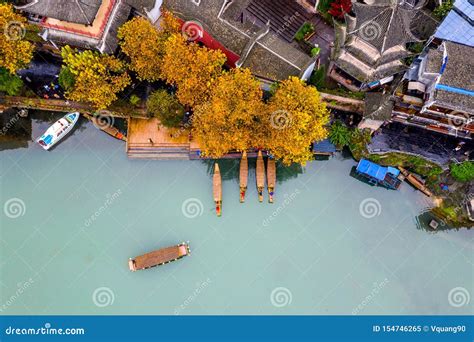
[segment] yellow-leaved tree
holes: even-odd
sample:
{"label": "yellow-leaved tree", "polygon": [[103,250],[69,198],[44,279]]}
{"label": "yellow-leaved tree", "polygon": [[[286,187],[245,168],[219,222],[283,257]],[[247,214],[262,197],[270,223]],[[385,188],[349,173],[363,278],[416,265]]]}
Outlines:
{"label": "yellow-leaved tree", "polygon": [[34,45],[24,39],[26,32],[27,19],[20,15],[15,13],[11,4],[4,3],[0,3],[0,29],[2,30],[0,33],[0,68],[6,68],[12,75],[19,69],[26,67],[31,61],[33,55]]}
{"label": "yellow-leaved tree", "polygon": [[169,37],[165,44],[165,53],[162,62],[161,71],[164,79],[170,84],[175,85],[178,89],[176,94],[179,101],[184,105],[195,106],[208,100],[210,92],[217,77],[221,75],[223,66],[226,60],[226,56],[219,50],[211,50],[205,47],[202,47],[195,43],[188,43],[185,37],[180,34],[174,34]]}
{"label": "yellow-leaved tree", "polygon": [[312,154],[309,148],[312,142],[318,141],[327,137],[327,131],[325,126],[329,121],[329,113],[316,88],[311,86],[307,86],[305,82],[296,77],[290,77],[289,79],[282,82],[278,85],[272,97],[269,101],[267,108],[267,121],[265,127],[266,135],[265,142],[265,146],[276,158],[281,160],[285,164],[297,163],[304,164],[308,161],[312,160]]}
{"label": "yellow-leaved tree", "polygon": [[88,50],[80,52],[67,46],[61,50],[64,64],[63,70],[66,70],[72,76],[73,80],[70,87],[66,92],[66,97],[74,101],[90,102],[96,109],[104,109],[117,99],[117,94],[130,84],[131,80],[127,72],[125,63],[113,56],[104,55]]}
{"label": "yellow-leaved tree", "polygon": [[194,111],[192,132],[199,144],[204,155],[215,159],[221,157],[226,153],[232,150],[243,151],[255,146],[260,127],[265,118],[264,104],[262,100],[262,91],[258,80],[253,77],[248,69],[234,69],[221,75],[215,82],[208,101],[196,106]]}
{"label": "yellow-leaved tree", "polygon": [[179,32],[180,22],[168,12],[164,12],[162,18],[160,29],[156,28],[150,21],[142,17],[137,17],[129,21],[119,28],[118,34],[121,49],[130,59],[130,63],[129,68],[136,73],[140,80],[155,81],[161,77],[161,63],[164,53],[164,45],[171,34],[175,34]]}

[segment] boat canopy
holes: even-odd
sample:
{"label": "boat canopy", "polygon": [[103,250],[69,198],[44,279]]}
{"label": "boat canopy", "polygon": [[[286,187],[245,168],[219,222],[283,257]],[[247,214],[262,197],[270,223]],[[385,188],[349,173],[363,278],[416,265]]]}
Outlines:
{"label": "boat canopy", "polygon": [[396,177],[398,176],[400,172],[398,169],[391,167],[383,167],[379,165],[364,159],[361,159],[357,167],[357,171],[368,175],[380,181],[384,181],[387,174],[391,174]]}

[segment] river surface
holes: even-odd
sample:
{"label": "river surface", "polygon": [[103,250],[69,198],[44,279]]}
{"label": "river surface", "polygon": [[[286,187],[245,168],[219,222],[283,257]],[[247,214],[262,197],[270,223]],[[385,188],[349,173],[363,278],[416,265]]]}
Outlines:
{"label": "river surface", "polygon": [[[20,148],[5,147],[0,153],[1,197],[0,264],[0,314],[384,314],[473,314],[474,290],[474,231],[462,230],[433,233],[424,229],[418,218],[430,205],[426,198],[405,183],[398,192],[372,187],[349,176],[354,161],[338,155],[328,161],[314,161],[303,168],[278,168],[279,178],[274,204],[258,203],[254,180],[254,159],[251,163],[247,201],[239,204],[238,161],[225,161],[220,163],[223,174],[223,216],[219,218],[213,212],[211,161],[144,161],[127,159],[124,143],[113,139],[83,120],[71,134],[48,153],[31,141]],[[133,273],[128,270],[128,258],[184,241],[190,241],[192,256],[161,267]],[[31,137],[37,138],[58,115],[42,120],[33,120]]]}

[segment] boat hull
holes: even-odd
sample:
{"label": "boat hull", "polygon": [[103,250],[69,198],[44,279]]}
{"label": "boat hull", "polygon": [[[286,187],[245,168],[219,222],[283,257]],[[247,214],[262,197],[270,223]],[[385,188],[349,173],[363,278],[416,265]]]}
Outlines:
{"label": "boat hull", "polygon": [[57,121],[45,131],[45,133],[39,138],[36,141],[43,149],[48,150],[51,148],[64,138],[73,128],[79,119],[80,115],[77,111],[72,113],[69,113]]}

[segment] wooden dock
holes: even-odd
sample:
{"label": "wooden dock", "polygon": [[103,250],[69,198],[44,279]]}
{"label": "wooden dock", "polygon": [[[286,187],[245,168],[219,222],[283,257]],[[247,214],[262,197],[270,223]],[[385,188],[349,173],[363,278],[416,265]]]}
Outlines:
{"label": "wooden dock", "polygon": [[240,165],[239,179],[240,183],[240,201],[242,204],[245,200],[245,198],[248,182],[248,162],[247,153],[245,150],[242,154]]}
{"label": "wooden dock", "polygon": [[276,183],[276,163],[274,159],[272,158],[268,158],[267,165],[267,185],[269,197],[269,203],[273,203],[273,199],[274,191]]}
{"label": "wooden dock", "polygon": [[182,243],[177,245],[157,250],[137,257],[133,259],[129,259],[129,269],[132,271],[142,270],[157,266],[163,265],[168,263],[179,259],[190,254],[189,245],[186,243]]}
{"label": "wooden dock", "polygon": [[423,181],[402,167],[399,166],[398,168],[405,178],[405,180],[409,182],[411,184],[417,189],[426,195],[426,196],[430,197],[433,195],[425,185]]}
{"label": "wooden dock", "polygon": [[213,177],[213,194],[217,216],[221,216],[222,214],[222,181],[219,167],[218,163],[215,163],[215,165]]}
{"label": "wooden dock", "polygon": [[258,194],[259,201],[263,203],[263,192],[265,184],[265,168],[262,153],[259,149],[258,153],[256,165],[256,182]]}

